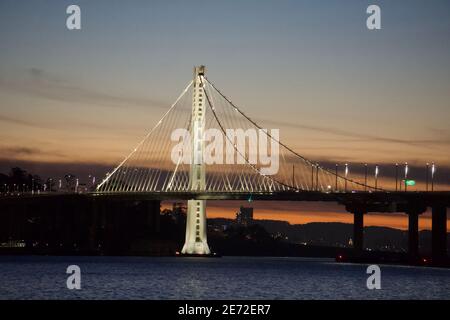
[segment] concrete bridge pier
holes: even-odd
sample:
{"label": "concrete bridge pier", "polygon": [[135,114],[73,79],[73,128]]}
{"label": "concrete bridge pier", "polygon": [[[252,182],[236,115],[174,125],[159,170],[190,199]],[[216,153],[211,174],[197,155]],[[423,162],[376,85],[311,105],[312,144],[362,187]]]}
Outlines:
{"label": "concrete bridge pier", "polygon": [[354,224],[353,222],[353,247],[356,253],[361,253],[364,249],[364,215],[369,211],[366,205],[362,203],[350,203],[345,206],[347,212],[353,213]]}
{"label": "concrete bridge pier", "polygon": [[415,205],[410,205],[406,208],[405,212],[408,216],[408,255],[411,260],[417,260],[419,257],[419,215],[426,211],[426,206],[417,204],[413,204]]}
{"label": "concrete bridge pier", "polygon": [[433,263],[443,263],[448,260],[447,253],[447,211],[445,205],[434,205],[432,208],[432,259]]}
{"label": "concrete bridge pier", "polygon": [[408,254],[411,259],[417,259],[419,255],[419,229],[418,227],[419,213],[413,211],[407,213],[408,215]]}
{"label": "concrete bridge pier", "polygon": [[366,213],[362,210],[360,209],[352,212],[354,217],[353,234],[353,245],[354,249],[358,252],[362,252],[364,247],[363,245],[364,239],[363,231],[364,227],[364,213]]}

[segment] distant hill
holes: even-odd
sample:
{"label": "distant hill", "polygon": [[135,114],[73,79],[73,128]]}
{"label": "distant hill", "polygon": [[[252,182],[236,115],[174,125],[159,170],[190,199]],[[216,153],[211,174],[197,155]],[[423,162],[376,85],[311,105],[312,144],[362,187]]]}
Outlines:
{"label": "distant hill", "polygon": [[[318,222],[303,224],[291,224],[285,221],[271,220],[255,220],[255,223],[260,225],[266,229],[272,235],[283,238],[288,242],[301,243],[317,246],[349,247],[349,242],[353,235],[353,224],[329,222],[329,223]],[[385,227],[370,226],[364,228],[364,246],[368,249],[405,252],[408,246],[408,235],[407,231]],[[422,253],[429,253],[431,249],[431,231],[420,231],[419,235],[420,243],[420,249]],[[219,226],[225,226],[235,224],[234,220],[221,218],[208,219],[208,224]],[[450,240],[447,245],[450,247]]]}

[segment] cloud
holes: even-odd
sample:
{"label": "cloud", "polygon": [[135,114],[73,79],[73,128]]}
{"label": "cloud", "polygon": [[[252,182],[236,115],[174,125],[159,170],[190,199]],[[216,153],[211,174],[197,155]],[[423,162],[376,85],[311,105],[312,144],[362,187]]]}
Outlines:
{"label": "cloud", "polygon": [[424,148],[433,148],[432,144],[433,145],[446,145],[450,144],[450,138],[438,139],[427,139],[413,140],[393,138],[365,134],[357,133],[336,128],[323,127],[317,126],[313,126],[301,124],[282,121],[262,119],[258,119],[257,122],[268,123],[272,123],[279,127],[289,127],[297,129],[301,129],[323,133],[339,136],[355,139],[358,141],[376,141],[388,143],[400,144]]}
{"label": "cloud", "polygon": [[[50,177],[61,177],[68,173],[71,173],[84,178],[87,178],[89,174],[93,174],[102,179],[105,176],[106,172],[111,170],[111,165],[104,165],[96,163],[86,163],[64,162],[58,162],[34,161],[28,160],[8,159],[0,158],[0,173],[7,173],[13,167],[20,167],[31,173],[39,175],[45,178]],[[40,150],[33,150],[39,155]]]}
{"label": "cloud", "polygon": [[2,153],[4,153],[12,155],[30,155],[41,154],[41,150],[35,148],[23,147],[8,147],[4,148],[1,148]]}
{"label": "cloud", "polygon": [[8,162],[16,161],[16,159],[20,159],[25,157],[29,158],[35,156],[49,156],[61,158],[65,158],[66,156],[58,151],[54,150],[42,150],[37,148],[20,146],[5,146],[0,148],[1,158],[9,158]]}
{"label": "cloud", "polygon": [[120,134],[121,137],[136,137],[136,131],[131,128],[118,128],[115,126],[97,122],[96,123],[88,122],[56,122],[51,123],[49,122],[43,123],[39,123],[8,116],[0,115],[0,122],[3,122],[18,125],[41,129],[50,130],[67,130],[68,127],[72,127],[76,129],[83,128],[89,129],[94,128],[108,131],[109,132],[113,131],[116,134]]}
{"label": "cloud", "polygon": [[132,106],[140,108],[158,107],[159,108],[168,108],[170,103],[150,98],[141,98],[116,95],[98,91],[75,84],[71,80],[51,73],[43,69],[33,67],[24,70],[21,75],[22,79],[7,77],[0,78],[0,89],[14,91],[52,100],[76,103],[76,102],[89,104],[93,104],[101,106],[114,108],[127,106],[128,107]]}
{"label": "cloud", "polygon": [[44,70],[35,68],[31,68],[30,67],[29,72],[31,75],[32,76],[38,79],[42,78],[43,76],[43,71]]}
{"label": "cloud", "polygon": [[47,127],[40,125],[36,124],[36,123],[21,119],[11,117],[7,116],[0,115],[0,121],[19,125],[34,127],[39,128],[47,128]]}

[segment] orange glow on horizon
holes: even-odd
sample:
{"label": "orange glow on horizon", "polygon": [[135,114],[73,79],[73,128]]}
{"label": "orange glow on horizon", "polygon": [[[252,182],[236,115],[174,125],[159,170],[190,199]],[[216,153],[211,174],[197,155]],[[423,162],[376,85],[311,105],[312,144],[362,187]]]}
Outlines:
{"label": "orange glow on horizon", "polygon": [[[279,208],[262,208],[262,206],[271,206],[269,203],[259,202],[250,203],[242,201],[230,201],[218,203],[210,200],[207,206],[207,216],[210,218],[220,218],[235,219],[236,213],[240,205],[254,207],[254,218],[258,220],[273,220],[286,221],[292,224],[305,224],[315,222],[335,222],[353,224],[353,215],[346,212],[340,206],[326,204],[324,209],[321,208],[323,204],[319,203],[315,206],[314,203],[305,203],[298,204],[298,209],[292,207],[292,203],[287,202],[283,209],[283,204],[277,203]],[[364,226],[376,226],[393,228],[403,230],[407,230],[408,226],[408,219],[406,214],[398,213],[369,213],[364,216]],[[431,213],[427,211],[419,217],[419,230],[431,230]],[[171,208],[171,203],[162,203],[162,209],[167,208]],[[450,226],[450,221],[448,218],[447,223],[447,230]],[[312,209],[316,207],[313,213]]]}

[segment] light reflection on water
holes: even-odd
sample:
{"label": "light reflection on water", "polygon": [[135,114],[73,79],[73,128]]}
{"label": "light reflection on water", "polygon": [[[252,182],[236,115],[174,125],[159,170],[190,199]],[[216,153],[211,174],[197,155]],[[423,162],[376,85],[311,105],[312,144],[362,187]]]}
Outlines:
{"label": "light reflection on water", "polygon": [[[336,263],[328,259],[253,257],[194,258],[157,257],[54,257],[30,256],[28,257],[0,257],[0,299],[439,299],[450,299],[450,269],[444,269],[397,266],[381,266],[381,290],[367,290],[366,285],[366,265]],[[66,267],[72,264],[80,265],[82,290],[67,290],[66,285]]]}

